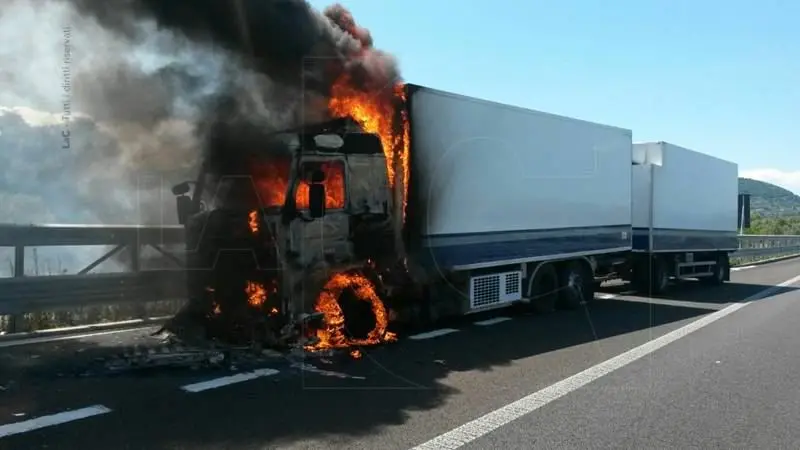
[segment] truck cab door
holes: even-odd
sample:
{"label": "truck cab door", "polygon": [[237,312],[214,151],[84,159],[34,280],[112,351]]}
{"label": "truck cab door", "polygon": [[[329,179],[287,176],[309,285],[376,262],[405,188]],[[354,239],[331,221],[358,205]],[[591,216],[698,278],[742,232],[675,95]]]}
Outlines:
{"label": "truck cab door", "polygon": [[[301,216],[290,223],[290,247],[296,263],[306,268],[314,266],[319,262],[326,261],[330,264],[344,263],[352,259],[352,252],[349,240],[349,217],[346,211],[346,176],[345,163],[341,160],[328,159],[323,161],[307,161],[302,164],[295,191],[295,199],[296,207]],[[310,198],[311,175],[314,171],[323,172],[324,178],[321,182],[325,187],[325,212],[322,217],[312,218],[309,210]]]}

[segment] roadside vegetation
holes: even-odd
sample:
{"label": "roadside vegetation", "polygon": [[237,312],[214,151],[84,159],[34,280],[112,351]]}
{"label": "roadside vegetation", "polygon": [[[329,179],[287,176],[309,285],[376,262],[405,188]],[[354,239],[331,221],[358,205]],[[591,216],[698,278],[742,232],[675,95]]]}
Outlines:
{"label": "roadside vegetation", "polygon": [[751,227],[745,230],[745,234],[768,235],[800,235],[800,215],[794,216],[766,217],[756,213],[751,215]]}

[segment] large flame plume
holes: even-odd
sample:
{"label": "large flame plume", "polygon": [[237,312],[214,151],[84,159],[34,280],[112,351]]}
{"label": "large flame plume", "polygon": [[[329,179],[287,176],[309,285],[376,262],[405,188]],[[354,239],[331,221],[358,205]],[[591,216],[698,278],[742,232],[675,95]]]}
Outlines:
{"label": "large flame plume", "polygon": [[374,90],[367,90],[355,84],[349,75],[345,75],[334,84],[328,106],[331,114],[337,117],[352,117],[368,133],[377,134],[380,138],[386,160],[390,187],[395,188],[397,183],[401,183],[403,198],[403,213],[405,209],[409,174],[409,125],[405,103],[406,97],[404,84],[399,82],[387,87],[380,87]]}

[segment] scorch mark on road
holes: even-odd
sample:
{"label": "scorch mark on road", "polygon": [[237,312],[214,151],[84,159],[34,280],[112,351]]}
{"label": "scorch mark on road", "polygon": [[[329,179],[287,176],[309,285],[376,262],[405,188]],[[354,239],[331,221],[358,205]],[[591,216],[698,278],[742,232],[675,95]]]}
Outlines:
{"label": "scorch mark on road", "polygon": [[783,288],[794,284],[800,281],[800,275],[789,280],[761,291],[745,299],[703,317],[691,323],[612,358],[545,388],[504,406],[415,447],[411,450],[422,450],[457,449],[483,436],[543,407],[551,402],[572,392],[649,354],[747,306],[753,301],[763,298],[778,292]]}

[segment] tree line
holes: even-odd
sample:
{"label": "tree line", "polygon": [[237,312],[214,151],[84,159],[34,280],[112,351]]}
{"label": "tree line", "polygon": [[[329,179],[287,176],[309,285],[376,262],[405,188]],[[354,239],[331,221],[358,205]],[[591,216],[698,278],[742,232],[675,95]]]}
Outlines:
{"label": "tree line", "polygon": [[800,216],[766,217],[760,215],[755,212],[751,217],[751,227],[745,230],[745,234],[776,235],[800,235]]}

